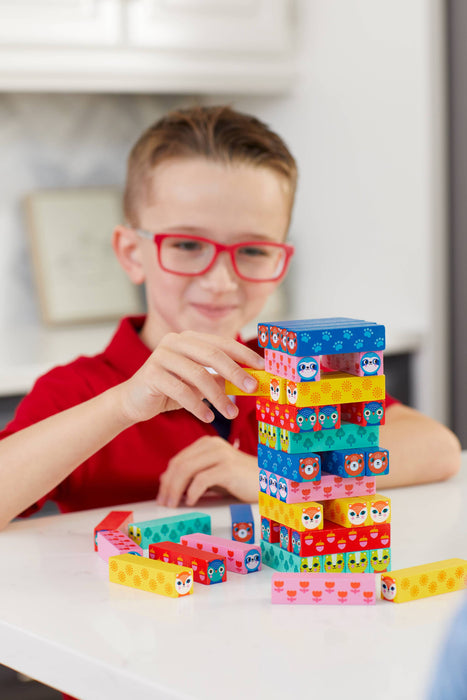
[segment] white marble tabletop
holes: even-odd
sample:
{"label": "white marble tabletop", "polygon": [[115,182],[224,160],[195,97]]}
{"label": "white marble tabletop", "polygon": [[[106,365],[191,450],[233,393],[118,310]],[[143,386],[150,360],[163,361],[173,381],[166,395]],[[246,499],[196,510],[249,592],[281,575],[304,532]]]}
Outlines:
{"label": "white marble tabletop", "polygon": [[[231,574],[227,582],[209,587],[195,584],[195,594],[183,599],[173,599],[109,583],[106,565],[93,550],[93,528],[110,509],[106,508],[12,523],[0,536],[0,662],[52,686],[86,700],[156,700],[164,698],[236,700],[240,697],[276,699],[304,697],[393,700],[423,698],[444,633],[466,594],[459,592],[399,605],[379,601],[371,607],[278,606],[270,603],[271,568],[248,576]],[[392,541],[393,569],[453,557],[467,558],[467,453],[463,453],[463,473],[446,483],[384,491],[392,497]],[[230,513],[226,502],[196,508],[212,515],[213,534],[229,536]],[[132,505],[137,520],[175,513],[146,502]]]}

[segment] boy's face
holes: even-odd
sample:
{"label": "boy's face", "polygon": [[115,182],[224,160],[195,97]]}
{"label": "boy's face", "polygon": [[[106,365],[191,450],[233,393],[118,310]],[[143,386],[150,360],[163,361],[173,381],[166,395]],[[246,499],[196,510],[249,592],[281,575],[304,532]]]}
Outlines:
{"label": "boy's face", "polygon": [[[156,168],[153,178],[151,199],[140,211],[140,228],[156,233],[185,233],[204,237],[226,244],[247,241],[261,241],[284,242],[290,213],[290,197],[285,179],[271,170],[246,164],[221,164],[202,158],[188,158],[166,161]],[[221,253],[210,270],[199,276],[181,276],[164,271],[159,266],[154,241],[139,238],[138,245],[145,278],[148,309],[147,319],[143,332],[144,341],[153,348],[167,332],[189,330],[234,337],[245,324],[257,316],[278,282],[261,283],[245,281],[235,274],[228,252]]]}

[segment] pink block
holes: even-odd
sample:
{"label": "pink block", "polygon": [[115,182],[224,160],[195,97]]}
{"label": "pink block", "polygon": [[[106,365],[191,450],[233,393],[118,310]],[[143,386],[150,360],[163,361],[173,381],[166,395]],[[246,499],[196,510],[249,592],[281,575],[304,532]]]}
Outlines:
{"label": "pink block", "polygon": [[272,579],[272,587],[271,602],[279,604],[300,604],[304,605],[313,604],[362,605],[376,604],[376,591],[377,575],[373,574],[329,573],[286,573],[274,572]]}
{"label": "pink block", "polygon": [[375,476],[350,477],[342,478],[323,471],[321,480],[309,482],[296,482],[276,474],[278,489],[272,495],[269,490],[269,478],[271,472],[265,470],[268,477],[268,484],[266,493],[285,503],[298,503],[310,501],[322,501],[340,497],[371,495],[376,493]]}
{"label": "pink block", "polygon": [[[295,382],[312,381],[320,381],[320,356],[296,357],[280,351],[269,349],[265,349],[264,354],[266,371],[274,375],[288,379]],[[304,371],[299,373],[297,369],[299,363],[306,366]],[[316,368],[312,369],[313,362],[316,364]]]}
{"label": "pink block", "polygon": [[119,530],[105,530],[97,532],[97,549],[99,556],[107,562],[110,556],[129,553],[143,556],[143,549],[129,537]]}
{"label": "pink block", "polygon": [[240,542],[229,539],[216,537],[211,535],[200,533],[194,533],[194,534],[182,536],[179,543],[197,548],[207,552],[218,554],[225,557],[227,570],[236,573],[246,574],[255,572],[261,570],[261,550],[259,546]]}
{"label": "pink block", "polygon": [[[323,355],[321,358],[321,365],[323,369],[343,371],[355,376],[369,376],[382,375],[384,371],[383,351],[372,351],[370,352],[363,352],[347,353],[331,355]],[[375,355],[379,360],[379,367],[376,371],[376,366]],[[366,365],[369,369],[365,369]]]}

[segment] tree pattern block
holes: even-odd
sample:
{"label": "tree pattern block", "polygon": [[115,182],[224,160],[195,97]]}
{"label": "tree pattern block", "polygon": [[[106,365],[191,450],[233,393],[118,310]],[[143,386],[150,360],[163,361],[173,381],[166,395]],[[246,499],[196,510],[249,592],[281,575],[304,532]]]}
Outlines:
{"label": "tree pattern block", "polygon": [[294,481],[265,470],[259,470],[259,490],[285,503],[300,503],[312,500],[321,501],[351,496],[371,495],[376,493],[376,482],[374,476],[370,477],[365,476],[344,478],[323,472],[320,480],[309,482],[304,481],[298,482]]}
{"label": "tree pattern block", "polygon": [[375,550],[366,550],[342,553],[338,552],[324,555],[316,555],[304,557],[282,549],[278,545],[263,541],[261,544],[263,560],[265,564],[279,571],[290,572],[329,573],[381,573],[391,570],[391,552],[390,548]]}
{"label": "tree pattern block", "polygon": [[194,512],[150,520],[130,523],[128,529],[128,535],[138,544],[144,549],[148,548],[149,544],[165,540],[176,541],[183,535],[198,532],[209,534],[211,533],[211,517],[206,514],[198,512]]}
{"label": "tree pattern block", "polygon": [[467,584],[467,559],[454,558],[393,571],[390,576],[381,576],[381,592],[383,600],[400,603],[463,589]]}
{"label": "tree pattern block", "polygon": [[225,557],[218,555],[213,556],[199,549],[168,541],[164,542],[149,544],[149,558],[192,568],[195,582],[205,585],[210,585],[226,581],[226,564]]}
{"label": "tree pattern block", "polygon": [[111,582],[174,598],[179,598],[193,593],[193,572],[191,568],[146,558],[131,554],[116,555],[109,558],[109,578]]}
{"label": "tree pattern block", "polygon": [[306,573],[283,573],[272,575],[271,596],[272,603],[281,604],[325,604],[348,605],[375,604],[376,598],[377,577],[375,574],[317,573],[310,576]]}

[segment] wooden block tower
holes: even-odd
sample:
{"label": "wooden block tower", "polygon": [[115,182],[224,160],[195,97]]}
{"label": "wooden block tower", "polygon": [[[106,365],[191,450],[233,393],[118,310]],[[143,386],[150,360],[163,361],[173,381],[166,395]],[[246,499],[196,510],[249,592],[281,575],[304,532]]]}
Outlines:
{"label": "wooden block tower", "polygon": [[264,348],[266,367],[265,376],[260,377],[256,406],[259,425],[258,463],[259,469],[259,501],[263,563],[281,572],[348,573],[354,574],[388,572],[391,567],[390,531],[390,500],[376,492],[375,476],[389,472],[389,454],[379,443],[379,427],[385,420],[385,378],[383,373],[384,325],[346,318],[328,318],[258,325],[258,342]]}

